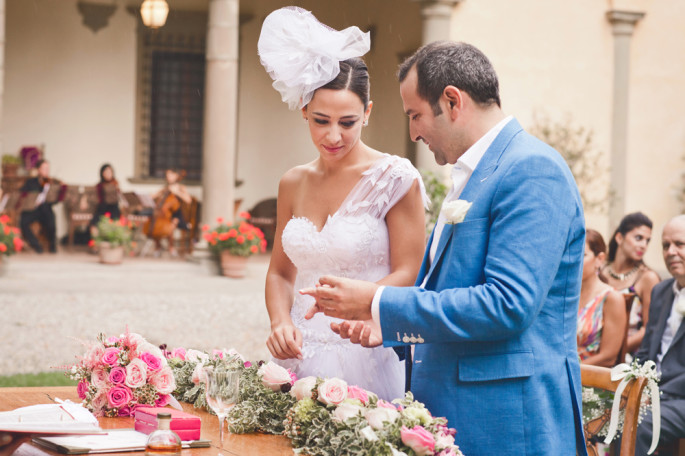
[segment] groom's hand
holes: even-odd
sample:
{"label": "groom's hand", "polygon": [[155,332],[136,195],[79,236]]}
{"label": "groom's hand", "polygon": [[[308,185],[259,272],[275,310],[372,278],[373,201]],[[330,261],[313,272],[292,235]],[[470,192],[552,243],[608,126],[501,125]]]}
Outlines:
{"label": "groom's hand", "polygon": [[376,291],[380,287],[376,283],[332,276],[324,276],[319,279],[319,283],[316,287],[299,290],[301,294],[312,296],[316,301],[315,305],[310,308],[304,318],[311,319],[316,313],[321,312],[328,316],[350,320],[371,320],[371,304]]}
{"label": "groom's hand", "polygon": [[366,321],[344,321],[340,323],[331,323],[331,329],[338,334],[344,339],[348,339],[353,343],[361,345],[368,348],[380,346],[383,342],[381,328],[372,320]]}

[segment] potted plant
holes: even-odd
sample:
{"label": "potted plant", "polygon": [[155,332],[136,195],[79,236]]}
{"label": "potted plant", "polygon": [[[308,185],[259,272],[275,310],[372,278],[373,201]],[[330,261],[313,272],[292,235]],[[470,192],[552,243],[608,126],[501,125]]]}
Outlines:
{"label": "potted plant", "polygon": [[19,156],[7,154],[3,154],[1,159],[2,173],[4,177],[17,176],[19,167],[23,164],[22,160]]}
{"label": "potted plant", "polygon": [[217,218],[218,227],[212,229],[207,225],[202,226],[204,239],[208,242],[210,251],[219,257],[223,276],[238,278],[244,277],[248,258],[254,254],[265,251],[266,243],[263,232],[258,228],[246,221],[250,219],[250,213],[243,212],[238,215],[244,220],[233,223],[225,223],[222,217]]}
{"label": "potted plant", "polygon": [[10,220],[7,215],[0,215],[0,264],[4,263],[3,259],[22,250],[23,246],[23,242],[19,234],[20,232],[18,228],[10,226],[9,222]]}
{"label": "potted plant", "polygon": [[98,220],[96,233],[89,246],[97,246],[100,257],[100,262],[106,264],[119,264],[123,261],[124,252],[131,246],[132,234],[131,225],[129,221],[123,217],[118,220],[112,220],[110,214],[108,212]]}

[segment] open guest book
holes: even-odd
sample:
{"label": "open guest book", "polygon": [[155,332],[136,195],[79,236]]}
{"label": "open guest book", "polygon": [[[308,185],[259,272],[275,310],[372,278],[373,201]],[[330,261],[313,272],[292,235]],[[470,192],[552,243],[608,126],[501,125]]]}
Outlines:
{"label": "open guest book", "polygon": [[[113,452],[136,451],[144,451],[146,446],[148,435],[131,429],[117,429],[113,430],[108,430],[106,434],[90,435],[57,436],[45,437],[34,437],[33,442],[40,445],[61,453],[68,454],[106,453]],[[210,440],[195,440],[193,441],[182,441],[182,448],[197,448],[210,446]]]}
{"label": "open guest book", "polygon": [[66,401],[60,402],[55,404],[42,404],[19,408],[14,410],[0,413],[0,431],[48,434],[90,434],[103,432],[99,425],[96,416],[80,405]]}

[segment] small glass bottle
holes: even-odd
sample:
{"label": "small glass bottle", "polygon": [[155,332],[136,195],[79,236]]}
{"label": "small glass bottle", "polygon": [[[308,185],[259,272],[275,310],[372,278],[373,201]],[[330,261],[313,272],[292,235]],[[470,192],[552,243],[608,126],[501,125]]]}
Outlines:
{"label": "small glass bottle", "polygon": [[182,447],[181,440],[177,434],[170,429],[171,413],[161,412],[157,414],[157,429],[150,434],[147,441],[145,455],[180,455]]}

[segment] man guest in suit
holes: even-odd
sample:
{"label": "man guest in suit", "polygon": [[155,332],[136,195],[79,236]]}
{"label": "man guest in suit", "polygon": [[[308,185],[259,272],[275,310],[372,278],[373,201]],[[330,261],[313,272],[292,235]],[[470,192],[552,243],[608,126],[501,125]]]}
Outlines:
{"label": "man guest in suit", "polygon": [[[649,319],[644,337],[636,356],[640,363],[650,360],[656,362],[657,370],[662,374],[659,386],[661,393],[661,427],[659,445],[667,445],[685,437],[685,325],[682,318],[685,313],[685,215],[679,215],[668,222],[664,228],[662,236],[663,255],[666,266],[673,278],[664,280],[652,289]],[[646,455],[652,441],[652,416],[650,411],[638,427],[635,454],[639,456]],[[660,450],[660,455],[666,454]]]}
{"label": "man guest in suit", "polygon": [[519,122],[501,111],[497,76],[487,57],[474,47],[464,43],[440,42],[426,45],[401,65],[399,72],[400,90],[412,140],[427,143],[438,164],[454,164],[451,187],[428,245],[415,287],[381,287],[377,284],[325,276],[316,289],[302,290],[318,300],[308,315],[320,312],[349,320],[333,328],[342,335],[367,346],[415,346],[411,377],[411,391],[435,416],[445,416],[457,430],[456,442],[466,455],[586,455],[581,418],[580,371],[576,348],[576,326],[582,263],[585,245],[583,209],[574,179],[559,153],[522,130]]}

